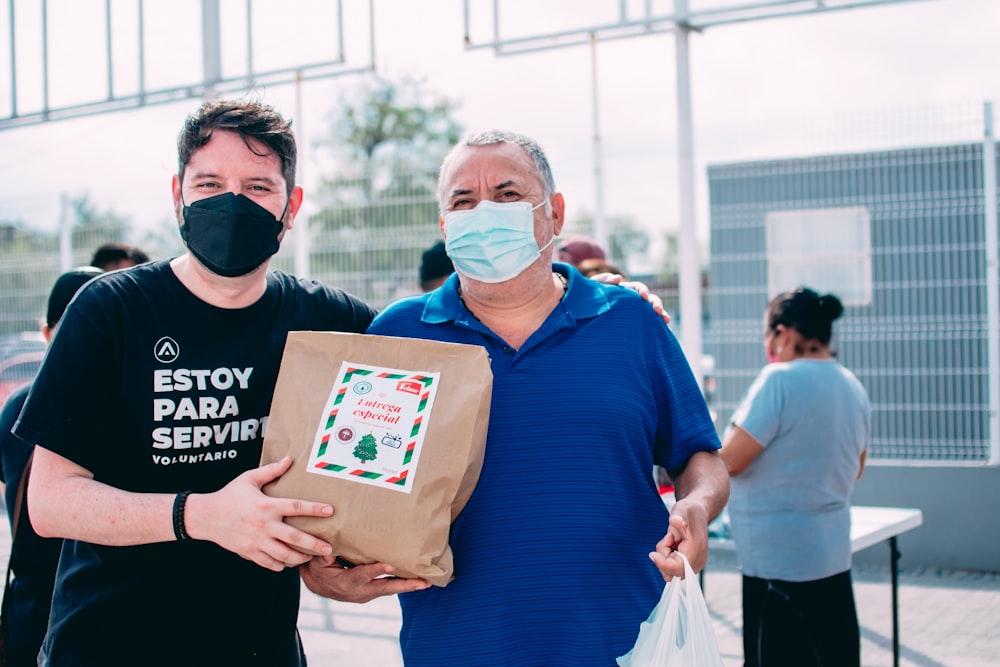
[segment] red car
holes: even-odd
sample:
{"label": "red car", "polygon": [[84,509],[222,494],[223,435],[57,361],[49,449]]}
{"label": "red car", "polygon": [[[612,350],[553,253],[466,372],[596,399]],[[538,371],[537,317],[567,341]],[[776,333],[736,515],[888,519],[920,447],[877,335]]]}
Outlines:
{"label": "red car", "polygon": [[0,361],[0,405],[19,387],[32,381],[41,365],[45,351],[30,351],[18,353]]}

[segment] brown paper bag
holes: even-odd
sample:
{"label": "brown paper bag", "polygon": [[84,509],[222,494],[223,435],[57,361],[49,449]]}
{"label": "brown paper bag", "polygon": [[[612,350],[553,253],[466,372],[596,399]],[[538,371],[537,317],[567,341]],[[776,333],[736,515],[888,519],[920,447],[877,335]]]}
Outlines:
{"label": "brown paper bag", "polygon": [[354,563],[385,562],[395,567],[397,576],[422,578],[441,587],[453,579],[452,553],[448,542],[450,527],[475,488],[483,462],[493,379],[484,347],[396,337],[327,332],[291,332],[286,342],[263,444],[262,465],[290,455],[294,464],[282,477],[263,488],[267,495],[327,502],[336,508],[331,518],[289,517],[287,522],[332,544],[334,554]]}

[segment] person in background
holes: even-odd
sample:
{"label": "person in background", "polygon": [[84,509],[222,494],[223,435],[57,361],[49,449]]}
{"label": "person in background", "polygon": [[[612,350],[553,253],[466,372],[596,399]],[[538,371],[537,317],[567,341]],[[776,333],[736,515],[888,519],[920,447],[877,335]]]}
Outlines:
{"label": "person in background", "polygon": [[421,291],[425,293],[438,288],[454,271],[453,264],[446,252],[444,241],[438,241],[422,252],[419,270],[419,283]]}
{"label": "person in background", "polygon": [[576,266],[582,275],[586,277],[592,277],[604,273],[621,275],[623,279],[627,279],[626,273],[618,267],[609,263],[605,260],[596,258],[589,258],[582,261]]}
{"label": "person in background", "polygon": [[592,259],[607,261],[607,255],[604,249],[592,238],[585,236],[572,236],[561,241],[557,247],[556,260],[569,264],[579,269],[581,262]]}
{"label": "person in background", "polygon": [[[263,436],[287,333],[293,329],[364,333],[376,311],[344,292],[268,268],[301,207],[304,191],[295,184],[296,142],[289,123],[270,107],[253,101],[213,99],[187,118],[178,138],[178,171],[171,184],[177,222],[187,250],[180,256],[98,276],[81,290],[62,320],[13,433],[36,448],[28,489],[30,519],[40,536],[64,538],[48,630],[38,659],[41,666],[93,665],[301,667],[306,662],[297,630],[300,588],[297,566],[312,558],[305,553],[331,553],[330,545],[284,522],[286,516],[331,516],[330,504],[267,496],[259,489],[289,469],[291,457],[260,467]],[[387,593],[418,589],[423,583],[384,579],[375,584]]]}
{"label": "person in background", "polygon": [[111,271],[146,263],[151,260],[146,253],[134,246],[117,242],[110,242],[102,245],[96,249],[89,264],[105,271]]}
{"label": "person in background", "polygon": [[[29,383],[14,391],[0,409],[0,480],[4,485],[4,498],[12,531],[16,520],[17,533],[13,541],[10,562],[13,578],[5,594],[8,598],[5,618],[7,641],[7,667],[36,666],[36,657],[46,630],[62,540],[41,538],[32,528],[23,501],[19,518],[14,516],[18,488],[33,449],[10,432],[32,387]],[[74,269],[59,276],[49,294],[46,316],[39,329],[47,343],[51,341],[58,323],[67,307],[79,289],[102,271],[95,267],[87,266]]]}
{"label": "person in background", "polygon": [[764,346],[769,364],[762,369],[734,414],[723,442],[722,456],[732,477],[732,494],[728,507],[732,533],[742,574],[743,638],[746,667],[819,666],[850,667],[860,665],[860,637],[851,579],[850,496],[863,471],[871,427],[871,410],[867,393],[855,376],[835,359],[831,351],[832,323],[844,312],[839,298],[802,287],[775,296],[766,308]]}
{"label": "person in background", "polygon": [[[660,599],[665,578],[685,574],[679,550],[698,571],[707,561],[707,526],[726,504],[729,480],[718,452],[719,441],[701,393],[677,341],[660,316],[630,290],[585,279],[571,266],[552,262],[554,240],[563,226],[566,203],[555,187],[547,159],[535,141],[508,132],[488,132],[465,139],[444,159],[439,178],[440,225],[456,272],[440,289],[391,304],[373,323],[368,333],[480,345],[488,349],[494,381],[485,459],[476,489],[450,531],[457,579],[447,585],[402,594],[401,648],[406,666],[564,665],[605,667],[633,648],[640,626]],[[344,569],[327,557],[303,569],[303,582],[316,593],[342,600],[362,600],[351,587],[358,576],[378,576],[368,565]],[[654,463],[669,467],[677,486],[677,502],[668,514],[652,475]],[[602,384],[600,391],[591,390],[596,377]]]}

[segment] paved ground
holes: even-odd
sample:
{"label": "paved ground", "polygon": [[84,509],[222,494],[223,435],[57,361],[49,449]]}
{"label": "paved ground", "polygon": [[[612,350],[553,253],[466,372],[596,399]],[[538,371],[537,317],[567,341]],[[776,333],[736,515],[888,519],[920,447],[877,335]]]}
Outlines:
{"label": "paved ground", "polygon": [[[907,571],[904,564],[899,575],[900,667],[986,667],[1000,664],[1000,574],[939,571]],[[311,666],[392,667],[402,666],[396,636],[399,626],[399,611],[394,599],[385,599],[362,605],[353,605],[321,599],[304,590],[300,616],[300,627]],[[887,564],[883,567],[868,565],[854,567],[855,590],[862,633],[862,661],[865,667],[890,667],[893,663],[890,571]],[[742,666],[740,579],[731,553],[714,554],[705,578],[706,598],[726,667]]]}
{"label": "paved ground", "polygon": [[[1000,664],[1000,573],[978,573],[905,569],[905,554],[899,577],[900,667],[986,667]],[[396,639],[401,615],[395,598],[380,599],[364,605],[340,603],[317,597],[304,589],[300,613],[300,629],[312,667],[400,667],[402,663]],[[890,572],[887,566],[861,565],[854,569],[855,591],[862,630],[862,660],[864,667],[889,667],[893,664]],[[706,598],[726,667],[742,666],[740,582],[732,553],[713,554],[705,579]],[[5,563],[9,550],[9,531],[0,529],[0,563]]]}

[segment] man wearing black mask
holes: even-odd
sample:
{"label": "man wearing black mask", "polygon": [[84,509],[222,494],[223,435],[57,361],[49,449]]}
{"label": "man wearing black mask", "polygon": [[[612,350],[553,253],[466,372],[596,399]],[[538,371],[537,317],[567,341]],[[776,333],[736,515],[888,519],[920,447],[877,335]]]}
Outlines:
{"label": "man wearing black mask", "polygon": [[[188,118],[178,139],[179,170],[171,183],[176,214],[187,251],[179,257],[101,276],[85,287],[63,319],[14,432],[37,449],[27,495],[32,523],[40,535],[66,538],[59,567],[48,632],[40,654],[39,665],[238,665],[297,666],[306,664],[296,628],[300,585],[296,567],[310,558],[302,552],[331,553],[329,545],[283,522],[285,516],[330,516],[329,504],[267,497],[259,489],[289,468],[290,458],[258,468],[263,436],[286,334],[292,330],[365,331],[376,311],[349,294],[267,268],[301,206],[303,193],[295,183],[296,149],[290,125],[270,107],[246,101],[211,101]],[[387,593],[419,589],[422,583],[385,579],[378,584]]]}

